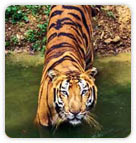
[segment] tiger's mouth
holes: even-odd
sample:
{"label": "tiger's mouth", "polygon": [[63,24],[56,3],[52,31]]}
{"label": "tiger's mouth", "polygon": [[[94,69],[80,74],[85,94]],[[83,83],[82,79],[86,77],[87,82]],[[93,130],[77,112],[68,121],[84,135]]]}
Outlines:
{"label": "tiger's mouth", "polygon": [[86,114],[85,112],[83,113],[79,113],[81,112],[74,114],[73,113],[69,113],[67,116],[67,119],[70,124],[75,125],[81,124],[83,119],[84,119],[84,118]]}
{"label": "tiger's mouth", "polygon": [[93,113],[86,111],[82,112],[84,113],[79,113],[75,115],[76,114],[68,113],[67,113],[64,111],[60,112],[59,111],[59,115],[60,119],[57,125],[57,127],[63,122],[67,122],[72,125],[75,126],[76,126],[80,125],[83,121],[83,120],[91,127],[93,127],[97,130],[101,130],[102,126],[95,120],[95,117]]}
{"label": "tiger's mouth", "polygon": [[77,125],[81,124],[81,120],[74,118],[76,119],[70,120],[69,119],[69,123],[73,125]]}

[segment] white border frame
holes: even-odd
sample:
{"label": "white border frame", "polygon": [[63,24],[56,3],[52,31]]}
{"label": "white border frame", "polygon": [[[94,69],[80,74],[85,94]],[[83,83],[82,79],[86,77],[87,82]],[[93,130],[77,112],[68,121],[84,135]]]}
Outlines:
{"label": "white border frame", "polygon": [[[111,0],[107,2],[107,0],[102,0],[102,2],[99,0],[80,0],[76,1],[70,0],[42,0],[24,0],[20,1],[16,0],[1,0],[0,3],[0,34],[0,46],[1,44],[0,51],[0,141],[3,143],[27,143],[25,142],[34,143],[48,143],[46,142],[52,143],[56,141],[60,143],[68,142],[72,143],[76,142],[80,143],[84,142],[89,143],[93,141],[93,143],[134,143],[136,139],[135,134],[136,136],[136,102],[136,79],[135,81],[136,75],[136,56],[135,58],[136,52],[136,24],[136,10],[135,5],[136,7],[136,1],[134,0],[122,0],[114,1],[116,0]],[[34,5],[41,5],[66,4],[70,4],[97,5],[126,5],[130,8],[131,12],[131,24],[132,22],[131,29],[131,35],[132,39],[131,44],[131,72],[131,132],[129,136],[125,138],[84,138],[56,138],[28,138],[9,138],[5,133],[5,9],[10,5],[29,5],[27,4]]]}

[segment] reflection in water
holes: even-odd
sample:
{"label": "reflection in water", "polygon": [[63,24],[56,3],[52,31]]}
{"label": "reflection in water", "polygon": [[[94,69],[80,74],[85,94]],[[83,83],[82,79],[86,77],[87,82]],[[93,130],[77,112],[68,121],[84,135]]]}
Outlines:
{"label": "reflection in water", "polygon": [[[125,137],[129,135],[131,126],[130,125],[130,116],[131,112],[130,108],[131,104],[131,92],[130,69],[131,69],[130,64],[130,54],[121,54],[121,55],[114,57],[98,58],[95,63],[95,65],[98,69],[99,73],[96,79],[96,83],[98,87],[98,102],[93,112],[96,116],[96,119],[102,126],[101,132],[92,128],[85,123],[79,126],[74,127],[66,123],[61,124],[55,132],[53,127],[49,129],[45,128],[40,128],[39,130],[33,125],[33,121],[35,116],[37,105],[38,92],[39,88],[41,75],[42,71],[42,64],[40,63],[35,65],[31,64],[27,65],[27,63],[23,64],[22,65],[22,61],[13,62],[13,56],[6,57],[6,70],[5,72],[6,76],[5,81],[6,111],[6,120],[5,118],[6,124],[6,134],[11,137],[22,137],[20,138],[27,137],[31,138],[38,137],[47,137],[45,138],[54,137],[78,137],[82,138],[93,137]],[[37,56],[33,56],[34,60]]]}

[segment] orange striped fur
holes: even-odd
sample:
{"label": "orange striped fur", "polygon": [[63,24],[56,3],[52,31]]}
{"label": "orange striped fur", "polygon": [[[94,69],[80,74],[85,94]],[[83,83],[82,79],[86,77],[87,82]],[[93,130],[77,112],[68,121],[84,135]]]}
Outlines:
{"label": "orange striped fur", "polygon": [[36,123],[44,126],[55,125],[61,122],[67,121],[72,124],[76,124],[80,123],[83,119],[87,120],[86,116],[89,112],[92,107],[96,104],[97,98],[97,89],[94,82],[94,78],[91,75],[92,68],[94,55],[93,51],[92,40],[92,24],[91,20],[92,16],[91,7],[86,5],[82,6],[78,5],[73,5],[69,6],[65,5],[52,6],[49,18],[49,23],[47,31],[47,42],[45,55],[45,59],[43,71],[39,93],[38,102],[38,107],[36,117]]}

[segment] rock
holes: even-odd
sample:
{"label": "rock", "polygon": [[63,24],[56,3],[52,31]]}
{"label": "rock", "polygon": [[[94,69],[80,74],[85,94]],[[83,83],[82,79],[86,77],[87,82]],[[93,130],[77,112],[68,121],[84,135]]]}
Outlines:
{"label": "rock", "polygon": [[19,34],[16,34],[17,37],[19,41],[24,39],[24,36]]}
{"label": "rock", "polygon": [[121,38],[118,36],[114,36],[116,37],[112,39],[110,38],[109,38],[103,41],[106,43],[107,44],[108,44],[112,42],[115,43],[119,42]]}
{"label": "rock", "polygon": [[107,44],[111,43],[112,39],[110,38],[107,39],[103,41]]}
{"label": "rock", "polygon": [[115,38],[111,41],[115,43],[120,41],[120,37],[119,36],[115,36]]}

